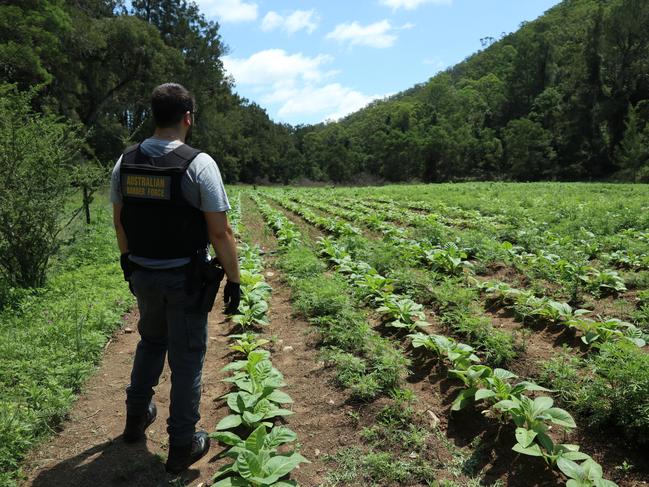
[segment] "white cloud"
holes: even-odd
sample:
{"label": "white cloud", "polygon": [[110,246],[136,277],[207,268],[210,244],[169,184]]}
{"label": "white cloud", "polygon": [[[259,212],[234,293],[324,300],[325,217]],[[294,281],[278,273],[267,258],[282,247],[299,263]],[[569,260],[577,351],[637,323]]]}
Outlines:
{"label": "white cloud", "polygon": [[281,28],[290,34],[294,33],[303,29],[310,33],[316,30],[319,20],[315,10],[296,10],[287,16],[283,16],[274,11],[269,11],[262,21],[262,30],[266,31],[270,31]]}
{"label": "white cloud", "polygon": [[339,72],[325,69],[333,59],[328,55],[306,56],[300,53],[290,54],[280,49],[270,49],[255,53],[248,58],[238,58],[227,56],[223,58],[225,68],[234,78],[237,85],[248,85],[256,94],[256,98],[264,104],[274,106],[279,119],[293,123],[302,121],[306,118],[319,120],[338,119],[363,107],[381,95],[366,95],[359,91],[328,80]]}
{"label": "white cloud", "polygon": [[261,27],[263,31],[270,31],[275,29],[281,26],[284,22],[284,18],[280,15],[273,11],[269,11],[264,17],[262,21]]}
{"label": "white cloud", "polygon": [[380,3],[393,9],[394,10],[402,9],[409,10],[413,10],[426,3],[431,3],[437,5],[451,5],[454,0],[380,0]]}
{"label": "white cloud", "polygon": [[337,25],[334,30],[327,34],[325,38],[335,40],[341,43],[347,43],[350,45],[363,45],[378,48],[384,48],[391,47],[396,41],[398,37],[394,32],[395,30],[387,19],[364,26],[355,21]]}
{"label": "white cloud", "polygon": [[299,79],[307,81],[319,81],[328,75],[321,70],[321,66],[331,61],[331,57],[327,55],[320,55],[313,57],[309,57],[302,54],[289,54],[281,49],[268,49],[254,54],[248,58],[243,59],[230,56],[225,56],[223,60],[226,70],[233,75],[237,83],[255,85],[265,85]]}
{"label": "white cloud", "polygon": [[256,3],[248,2],[241,0],[195,0],[202,10],[208,17],[215,16],[222,22],[229,22],[233,23],[238,22],[253,21],[257,19],[258,15],[258,7]]}
{"label": "white cloud", "polygon": [[[369,96],[338,83],[332,83],[318,87],[307,86],[300,89],[293,90],[278,110],[278,116],[288,118],[315,115],[325,113],[323,120],[336,120],[362,108],[374,100],[381,97],[379,95]],[[288,91],[283,94],[288,96]]]}

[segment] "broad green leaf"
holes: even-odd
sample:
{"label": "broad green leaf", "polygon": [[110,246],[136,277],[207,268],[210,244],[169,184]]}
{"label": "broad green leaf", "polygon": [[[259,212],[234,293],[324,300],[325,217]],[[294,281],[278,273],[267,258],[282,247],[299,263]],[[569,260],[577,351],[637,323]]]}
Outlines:
{"label": "broad green leaf", "polygon": [[537,391],[550,392],[554,392],[551,390],[536,384],[534,382],[528,381],[521,381],[521,382],[516,385],[521,385],[528,391]]}
{"label": "broad green leaf", "polygon": [[245,441],[245,447],[249,450],[256,454],[264,447],[266,436],[266,429],[264,425],[260,425],[251,433]]}
{"label": "broad green leaf", "polygon": [[545,450],[552,453],[555,449],[554,443],[550,436],[545,433],[545,425],[537,425],[534,429],[537,433],[537,441]]}
{"label": "broad green leaf", "polygon": [[236,427],[242,424],[242,420],[241,416],[237,415],[229,415],[220,420],[215,429],[218,430],[224,430]]}
{"label": "broad green leaf", "polygon": [[475,394],[475,401],[477,401],[496,396],[496,392],[495,392],[491,390],[482,388],[482,389],[477,390]]}
{"label": "broad green leaf", "polygon": [[520,445],[524,448],[529,447],[532,443],[537,435],[537,432],[523,428],[517,428],[515,433],[516,439]]}
{"label": "broad green leaf", "polygon": [[594,485],[595,483],[595,487],[618,487],[617,484],[611,481],[604,479],[598,479],[600,480],[595,480]]}
{"label": "broad green leaf", "polygon": [[264,472],[265,474],[262,483],[264,485],[271,485],[276,482],[282,477],[289,473],[301,463],[311,463],[299,453],[293,453],[289,455],[279,455],[272,458],[264,465]]}
{"label": "broad green leaf", "polygon": [[457,396],[452,405],[451,410],[454,411],[458,411],[462,409],[468,405],[473,402],[473,399],[477,389],[472,387],[467,389],[462,390]]}
{"label": "broad green leaf", "polygon": [[534,399],[533,404],[533,416],[536,417],[541,414],[542,414],[552,407],[553,403],[553,399],[548,396],[542,396]]}
{"label": "broad green leaf", "polygon": [[234,468],[241,476],[247,480],[249,480],[262,474],[262,466],[258,456],[252,452],[245,450],[243,450],[236,460]]}
{"label": "broad green leaf", "polygon": [[265,398],[278,404],[289,404],[293,403],[292,398],[287,394],[279,390],[275,390],[266,396]]}
{"label": "broad green leaf", "polygon": [[512,450],[522,454],[531,456],[542,457],[543,454],[538,444],[533,444],[529,447],[525,448],[521,445],[517,443],[512,449]]}
{"label": "broad green leaf", "polygon": [[209,437],[216,440],[221,443],[232,446],[237,446],[243,443],[243,441],[240,437],[235,434],[231,432],[225,431],[220,432],[216,432],[210,433]]}
{"label": "broad green leaf", "polygon": [[564,410],[560,408],[551,408],[544,412],[545,414],[550,416],[552,422],[560,426],[563,426],[567,428],[576,428],[576,424],[574,420],[570,414]]}
{"label": "broad green leaf", "polygon": [[495,368],[493,371],[493,375],[503,380],[507,380],[512,378],[516,378],[517,376],[513,373],[507,370],[499,368]]}
{"label": "broad green leaf", "polygon": [[221,369],[222,372],[234,371],[244,369],[248,363],[248,360],[242,360],[240,361],[235,361],[228,364]]}
{"label": "broad green leaf", "polygon": [[562,454],[560,456],[569,460],[577,461],[581,461],[589,459],[591,457],[587,454],[582,452],[576,451],[569,451]]}
{"label": "broad green leaf", "polygon": [[228,477],[217,482],[212,485],[212,487],[250,487],[250,483],[240,477]]}
{"label": "broad green leaf", "polygon": [[278,408],[272,408],[266,412],[262,419],[268,419],[279,416],[289,416],[294,414],[294,412],[286,409]]}
{"label": "broad green leaf", "polygon": [[239,393],[231,395],[228,395],[227,400],[228,407],[234,412],[241,414],[245,409],[245,405]]}
{"label": "broad green leaf", "polygon": [[513,400],[502,400],[492,406],[493,408],[500,409],[504,411],[508,411],[514,409],[518,407],[518,403]]}
{"label": "broad green leaf", "polygon": [[557,466],[568,478],[575,479],[581,479],[585,476],[584,471],[581,466],[574,461],[561,456],[557,461]]}
{"label": "broad green leaf", "polygon": [[242,391],[250,393],[254,392],[253,391],[253,386],[250,380],[251,379],[246,378],[244,379],[239,379],[235,381],[236,386]]}
{"label": "broad green leaf", "polygon": [[283,444],[295,441],[297,440],[297,436],[295,432],[286,427],[278,426],[271,429],[266,438],[264,447],[268,449],[274,449]]}
{"label": "broad green leaf", "polygon": [[248,425],[252,426],[264,419],[264,413],[253,413],[249,411],[246,411],[242,416],[243,421]]}
{"label": "broad green leaf", "polygon": [[591,458],[583,462],[581,466],[584,472],[589,479],[593,480],[602,478],[603,473],[601,465],[596,462]]}

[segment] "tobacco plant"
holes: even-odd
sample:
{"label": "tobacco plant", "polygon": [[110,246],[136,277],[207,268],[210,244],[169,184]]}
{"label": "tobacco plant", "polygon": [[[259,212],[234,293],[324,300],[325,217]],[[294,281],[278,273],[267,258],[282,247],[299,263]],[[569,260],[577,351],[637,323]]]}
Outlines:
{"label": "tobacco plant", "polygon": [[239,390],[224,395],[228,405],[233,413],[223,418],[216,426],[216,430],[224,430],[243,425],[250,427],[255,427],[261,422],[272,427],[272,423],[264,421],[275,417],[292,415],[292,411],[282,409],[279,405],[293,403],[289,395],[278,389],[285,386],[282,374],[274,368],[268,358],[269,354],[267,351],[258,350],[250,352],[246,360],[236,361],[231,363],[224,367],[223,371],[235,371],[234,375],[223,380],[234,384]]}
{"label": "tobacco plant", "polygon": [[278,450],[281,445],[296,442],[297,434],[285,427],[276,427],[267,432],[265,425],[260,425],[244,440],[233,433],[227,432],[220,432],[210,435],[224,444],[232,446],[225,455],[235,461],[220,468],[214,476],[212,480],[222,479],[214,483],[212,487],[253,487],[266,486],[285,487],[298,485],[295,481],[280,480],[302,463],[311,463],[295,450],[280,453]]}
{"label": "tobacco plant", "polygon": [[242,353],[247,357],[251,352],[265,345],[271,341],[267,339],[260,338],[254,333],[247,332],[242,334],[234,335],[230,335],[228,338],[235,340],[235,344],[228,346],[231,350]]}
{"label": "tobacco plant", "polygon": [[425,316],[423,310],[423,306],[415,302],[408,298],[401,298],[396,295],[390,295],[384,300],[384,304],[375,310],[382,314],[387,320],[387,325],[391,327],[402,329],[406,329],[411,332],[415,330],[419,327],[424,327],[431,326],[425,320]]}

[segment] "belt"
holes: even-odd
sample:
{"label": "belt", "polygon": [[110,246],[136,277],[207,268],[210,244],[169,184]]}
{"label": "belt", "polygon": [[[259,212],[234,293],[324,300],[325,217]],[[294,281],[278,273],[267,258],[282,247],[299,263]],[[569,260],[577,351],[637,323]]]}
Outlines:
{"label": "belt", "polygon": [[167,271],[171,272],[180,271],[187,271],[191,267],[191,263],[185,264],[181,266],[166,268],[154,268],[143,266],[135,262],[131,261],[130,262],[133,270],[137,270],[153,272],[162,272]]}

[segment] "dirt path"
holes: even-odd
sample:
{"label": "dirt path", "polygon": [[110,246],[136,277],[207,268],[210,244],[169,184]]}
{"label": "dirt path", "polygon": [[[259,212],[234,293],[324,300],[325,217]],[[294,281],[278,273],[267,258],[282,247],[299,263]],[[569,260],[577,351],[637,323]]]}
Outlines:
{"label": "dirt path", "polygon": [[[88,381],[84,391],[57,435],[33,451],[25,463],[28,478],[24,486],[40,487],[67,486],[132,486],[149,487],[166,485],[169,479],[164,470],[167,448],[166,419],[169,405],[170,371],[166,364],[154,397],[158,410],[158,418],[148,430],[146,443],[127,445],[120,440],[125,420],[125,392],[139,335],[136,330],[138,314],[134,312],[125,317],[123,328],[114,334],[107,347],[100,367]],[[227,391],[220,370],[229,361],[226,336],[229,328],[217,304],[209,317],[209,343],[203,375],[203,393],[201,403],[201,420],[198,427],[210,431],[226,412],[217,398]],[[221,450],[216,444],[209,454],[184,475],[184,479],[194,485],[209,481],[218,466],[213,457]]]}

